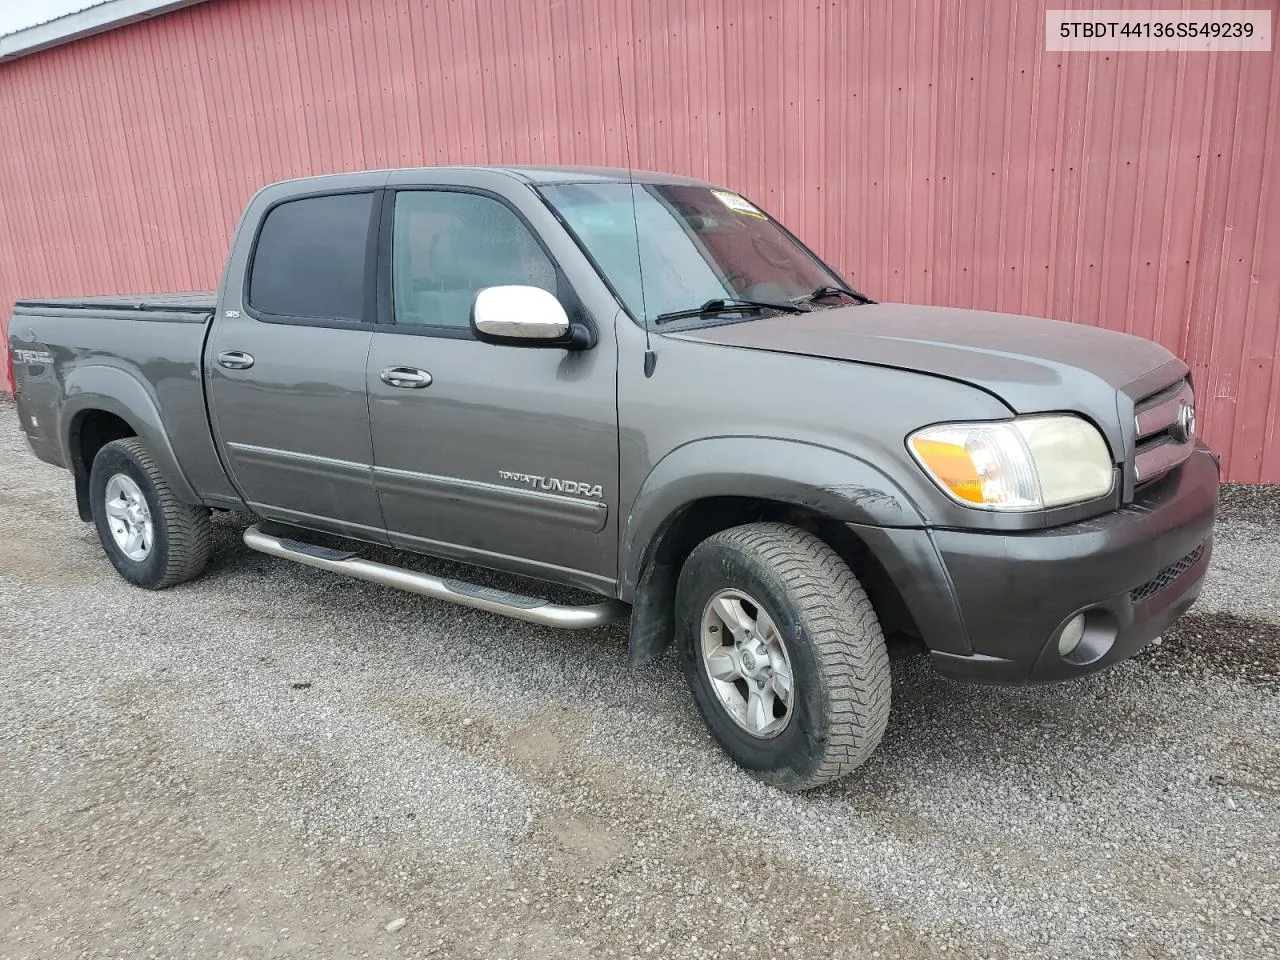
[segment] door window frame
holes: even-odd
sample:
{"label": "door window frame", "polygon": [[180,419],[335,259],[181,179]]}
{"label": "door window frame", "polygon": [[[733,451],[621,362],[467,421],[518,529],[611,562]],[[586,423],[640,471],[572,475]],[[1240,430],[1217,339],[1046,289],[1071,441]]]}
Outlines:
{"label": "door window frame", "polygon": [[[346,329],[374,329],[377,313],[377,277],[379,232],[386,192],[383,188],[354,187],[343,189],[329,189],[300,193],[281,198],[265,209],[261,216],[249,251],[242,281],[241,301],[246,314],[258,322],[292,325]],[[276,208],[293,202],[315,198],[366,193],[372,198],[364,245],[364,264],[362,284],[362,318],[357,320],[342,318],[298,316],[261,311],[253,305],[250,295],[250,286],[262,231],[270,215]]]}
{"label": "door window frame", "polygon": [[377,264],[376,277],[377,295],[376,326],[380,332],[451,339],[463,339],[478,342],[471,329],[470,323],[458,325],[396,323],[394,309],[394,219],[396,197],[402,193],[457,193],[481,196],[501,204],[522,224],[551,264],[556,278],[556,296],[572,320],[585,324],[592,331],[593,343],[598,338],[596,325],[572,287],[558,261],[536,228],[516,206],[500,194],[484,188],[449,184],[406,185],[386,186],[380,208],[380,221],[377,236]]}

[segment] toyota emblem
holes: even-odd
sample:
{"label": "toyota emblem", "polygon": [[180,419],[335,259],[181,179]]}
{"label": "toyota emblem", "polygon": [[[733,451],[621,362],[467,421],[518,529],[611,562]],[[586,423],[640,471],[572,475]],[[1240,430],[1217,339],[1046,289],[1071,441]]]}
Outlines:
{"label": "toyota emblem", "polygon": [[1176,420],[1171,426],[1170,431],[1176,441],[1182,443],[1187,443],[1193,440],[1195,436],[1196,422],[1194,406],[1184,401],[1180,404]]}

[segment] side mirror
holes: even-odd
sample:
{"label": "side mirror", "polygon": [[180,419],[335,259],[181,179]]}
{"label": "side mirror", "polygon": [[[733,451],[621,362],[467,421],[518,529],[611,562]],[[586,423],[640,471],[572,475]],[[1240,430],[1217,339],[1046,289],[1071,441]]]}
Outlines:
{"label": "side mirror", "polygon": [[590,345],[590,331],[581,325],[572,323],[561,303],[553,294],[539,287],[519,285],[504,285],[484,288],[477,293],[472,308],[471,327],[478,340],[494,344],[567,349],[582,349]]}

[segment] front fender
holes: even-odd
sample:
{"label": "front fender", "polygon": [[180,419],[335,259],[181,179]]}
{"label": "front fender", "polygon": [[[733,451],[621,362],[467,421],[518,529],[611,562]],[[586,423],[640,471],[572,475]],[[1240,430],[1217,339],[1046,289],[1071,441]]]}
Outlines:
{"label": "front fender", "polygon": [[156,398],[148,386],[130,373],[118,367],[92,364],[76,367],[67,374],[64,385],[65,397],[59,419],[59,435],[65,461],[79,478],[82,471],[86,476],[91,464],[81,464],[76,450],[75,435],[80,414],[90,411],[99,410],[116,415],[129,424],[143,441],[178,499],[186,503],[197,504],[201,502],[182,469],[171,445]]}
{"label": "front fender", "polygon": [[766,499],[809,509],[836,520],[880,527],[919,527],[925,524],[915,504],[886,473],[856,455],[805,442],[755,437],[724,437],[691,442],[671,452],[653,467],[632,504],[620,543],[619,568],[621,573],[620,598],[631,602],[654,545],[673,518],[688,504],[706,497],[740,496]]}

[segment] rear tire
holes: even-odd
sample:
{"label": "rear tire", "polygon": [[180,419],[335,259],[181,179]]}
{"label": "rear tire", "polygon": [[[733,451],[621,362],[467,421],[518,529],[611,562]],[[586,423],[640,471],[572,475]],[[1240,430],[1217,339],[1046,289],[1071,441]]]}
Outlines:
{"label": "rear tire", "polygon": [[795,527],[777,523],[753,523],[717,533],[695,548],[681,570],[676,599],[677,633],[682,664],[699,712],[726,753],[762,781],[789,791],[807,790],[840,778],[862,764],[880,743],[890,712],[890,669],[883,633],[868,597],[847,564],[822,539]]}
{"label": "rear tire", "polygon": [[94,523],[105,553],[123,578],[146,589],[161,589],[198,577],[205,568],[212,551],[212,535],[208,508],[179,502],[142,441],[134,436],[109,442],[99,450],[93,462],[89,480],[90,505]]}

